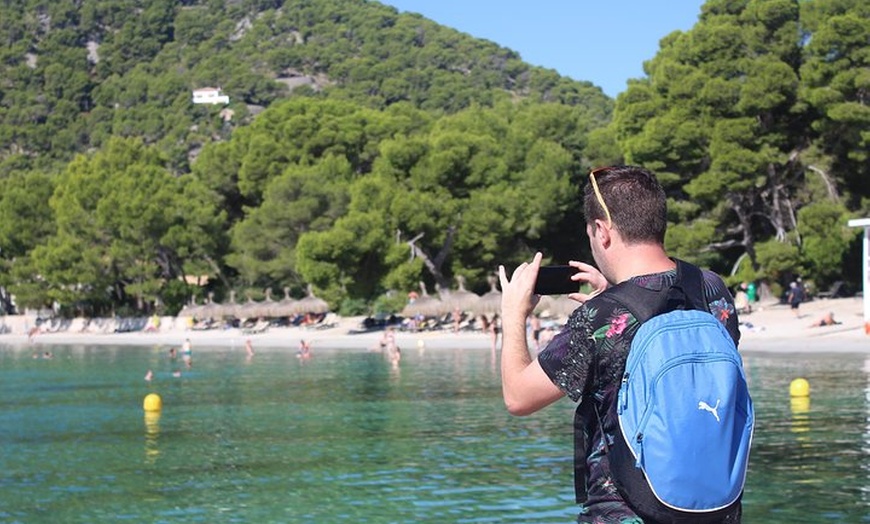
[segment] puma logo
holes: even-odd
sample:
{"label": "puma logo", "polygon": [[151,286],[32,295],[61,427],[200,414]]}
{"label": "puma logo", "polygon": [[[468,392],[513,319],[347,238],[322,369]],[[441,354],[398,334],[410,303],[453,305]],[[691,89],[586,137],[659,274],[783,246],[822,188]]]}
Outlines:
{"label": "puma logo", "polygon": [[720,403],[720,399],[717,400],[715,407],[712,407],[704,401],[700,401],[698,405],[698,409],[710,412],[715,418],[720,423],[720,418],[718,414],[718,408]]}

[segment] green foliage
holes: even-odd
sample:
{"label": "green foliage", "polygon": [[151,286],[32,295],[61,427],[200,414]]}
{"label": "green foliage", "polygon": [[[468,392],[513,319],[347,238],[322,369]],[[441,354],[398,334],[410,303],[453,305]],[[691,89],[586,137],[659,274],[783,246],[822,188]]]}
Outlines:
{"label": "green foliage", "polygon": [[726,284],[730,286],[737,286],[745,282],[754,282],[760,279],[760,275],[752,266],[751,261],[748,256],[745,254],[740,257],[736,263],[736,269],[732,275],[726,275],[725,280]]}
{"label": "green foliage", "polygon": [[717,224],[711,220],[702,218],[691,222],[683,222],[670,225],[667,231],[665,245],[671,255],[699,265],[703,267],[715,267],[719,265],[720,255],[706,247],[717,239],[716,228]]}
{"label": "green foliage", "polygon": [[162,301],[162,306],[157,312],[163,315],[173,316],[177,315],[190,299],[191,295],[195,294],[195,290],[183,281],[179,279],[174,279],[166,282],[160,293]]}
{"label": "green foliage", "polygon": [[791,275],[799,275],[805,273],[801,263],[801,256],[799,248],[790,242],[781,242],[774,239],[756,244],[758,263],[764,269],[760,272],[759,276],[767,279],[773,282],[782,281],[782,279]]}
{"label": "green foliage", "polygon": [[[167,172],[159,155],[136,140],[112,139],[104,151],[91,156],[78,156],[59,178],[49,204],[55,215],[56,229],[46,242],[31,251],[31,263],[36,275],[11,285],[14,293],[19,285],[33,293],[34,285],[44,281],[43,295],[29,297],[28,301],[45,303],[55,301],[66,307],[83,301],[105,306],[113,301],[124,302],[128,300],[140,310],[157,301],[166,281],[183,276],[184,258],[208,257],[210,244],[217,238],[222,215],[213,208],[206,192],[195,192],[196,181],[189,178],[177,178]],[[200,200],[187,200],[198,194],[204,198]]]}
{"label": "green foliage", "polygon": [[[602,123],[608,118],[613,104],[599,89],[587,82],[576,82],[522,62],[515,52],[380,4],[367,2],[287,0],[264,2],[224,2],[209,0],[92,0],[52,2],[26,1],[0,4],[4,47],[0,67],[0,155],[22,153],[62,161],[102,144],[111,136],[138,136],[150,144],[159,144],[174,170],[188,171],[189,154],[205,144],[228,137],[233,129],[251,123],[252,110],[292,96],[314,95],[352,101],[354,105],[381,108],[402,102],[436,112],[454,112],[477,104],[490,105],[514,98],[581,107],[586,119]],[[228,122],[217,116],[221,108],[191,105],[191,89],[219,85],[231,99],[229,107],[236,114]]]}
{"label": "green foliage", "polygon": [[372,305],[370,314],[374,315],[383,314],[396,314],[400,313],[407,303],[408,299],[406,294],[391,291],[381,295],[376,298]]}
{"label": "green foliage", "polygon": [[353,299],[349,298],[342,301],[338,308],[337,313],[342,316],[349,317],[354,316],[367,315],[369,309],[365,301],[361,299]]}
{"label": "green foliage", "polygon": [[[24,257],[31,250],[44,241],[51,232],[54,221],[54,216],[50,207],[46,203],[53,191],[53,178],[44,172],[34,171],[32,172],[17,172],[6,178],[0,178],[0,261],[11,264],[19,257]],[[4,282],[0,280],[0,286]]]}
{"label": "green foliage", "polygon": [[819,231],[830,226],[834,217],[858,209],[860,200],[869,196],[867,132],[870,114],[865,108],[867,79],[870,26],[867,3],[856,0],[710,0],[705,3],[699,23],[688,32],[676,32],[663,39],[658,54],[643,65],[648,77],[634,82],[618,97],[614,115],[614,135],[629,162],[643,164],[658,171],[673,203],[670,219],[678,221],[668,234],[669,244],[680,252],[715,252],[731,261],[747,252],[752,268],[769,276],[802,269],[802,264],[825,280],[840,274],[843,240],[838,232],[827,239]]}
{"label": "green foliage", "polygon": [[[522,62],[515,52],[377,3],[357,1],[90,0],[24,1],[0,6],[0,199],[0,286],[15,294],[19,305],[51,305],[92,313],[148,310],[155,304],[174,312],[190,294],[246,289],[305,289],[308,284],[341,311],[357,311],[371,299],[400,309],[408,289],[450,287],[456,274],[466,276],[468,288],[483,293],[498,264],[515,265],[540,250],[553,262],[590,258],[580,213],[580,191],[590,166],[628,162],[655,169],[669,197],[668,248],[677,256],[724,271],[746,254],[736,276],[775,279],[806,271],[821,282],[837,279],[855,232],[842,230],[845,218],[869,210],[868,113],[870,9],[861,0],[707,0],[697,26],[665,37],[657,54],[643,64],[647,77],[631,81],[614,105],[598,88]],[[191,104],[191,89],[219,85],[232,100],[227,107]],[[209,289],[188,288],[181,276],[209,276]]]}
{"label": "green foliage", "polygon": [[859,233],[859,229],[847,227],[849,213],[843,205],[825,201],[808,204],[798,212],[798,232],[802,238],[801,246],[803,265],[818,285],[828,285],[839,278],[843,264],[843,258],[851,243]]}
{"label": "green foliage", "polygon": [[276,283],[291,283],[302,284],[296,273],[296,244],[303,233],[330,229],[337,217],[343,215],[347,197],[342,182],[350,177],[352,166],[343,158],[329,157],[312,167],[290,166],[283,173],[269,183],[265,199],[260,207],[249,209],[247,215],[232,228],[232,252],[227,259],[228,264],[236,269],[248,285],[270,286]]}

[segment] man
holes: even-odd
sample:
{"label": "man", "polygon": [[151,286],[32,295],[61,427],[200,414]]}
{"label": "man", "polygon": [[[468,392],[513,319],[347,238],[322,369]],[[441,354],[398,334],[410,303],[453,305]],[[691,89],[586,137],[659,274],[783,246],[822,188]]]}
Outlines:
{"label": "man", "polygon": [[793,315],[797,318],[800,318],[799,307],[804,298],[804,292],[800,283],[794,281],[790,283],[790,287],[788,293],[787,300]]}
{"label": "man", "polygon": [[184,341],[182,345],[182,357],[183,361],[189,370],[192,366],[192,347],[189,338]]}
{"label": "man", "polygon": [[[502,295],[503,344],[502,349],[502,376],[504,401],[509,412],[515,415],[530,415],[566,395],[575,401],[581,401],[575,421],[575,486],[581,507],[578,523],[618,522],[624,524],[644,522],[624,500],[615,487],[607,453],[619,430],[614,404],[632,339],[639,326],[632,313],[607,298],[606,287],[631,279],[635,284],[654,290],[667,289],[676,279],[676,265],[663,248],[666,226],[666,197],[654,174],[640,167],[614,166],[593,171],[584,189],[584,211],[591,250],[598,269],[576,261],[568,263],[578,269],[572,280],[590,283],[595,291],[589,295],[577,293],[568,296],[582,304],[573,313],[564,329],[533,359],[529,352],[525,331],[526,319],[540,298],[532,293],[543,255],[537,253],[531,262],[520,264],[509,279],[503,266],[499,267]],[[730,293],[717,275],[704,270],[704,294],[712,313],[724,324],[736,344],[739,339],[738,323]],[[740,506],[722,522],[740,522]]]}

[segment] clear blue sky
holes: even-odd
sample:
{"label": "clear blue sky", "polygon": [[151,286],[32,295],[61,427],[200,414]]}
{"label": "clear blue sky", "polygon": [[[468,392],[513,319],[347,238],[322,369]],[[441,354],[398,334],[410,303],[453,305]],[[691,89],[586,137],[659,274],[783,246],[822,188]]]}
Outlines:
{"label": "clear blue sky", "polygon": [[644,77],[642,63],[655,56],[659,47],[659,40],[674,30],[689,30],[697,23],[703,0],[397,0],[379,0],[402,11],[415,12],[438,23],[517,51],[525,62],[552,69],[575,80],[587,80],[601,87],[607,95],[614,97],[624,90],[628,79]]}

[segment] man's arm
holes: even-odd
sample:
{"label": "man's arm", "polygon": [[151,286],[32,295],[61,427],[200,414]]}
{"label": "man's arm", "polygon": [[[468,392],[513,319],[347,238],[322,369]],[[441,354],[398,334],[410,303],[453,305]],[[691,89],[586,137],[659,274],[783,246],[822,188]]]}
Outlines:
{"label": "man's arm", "polygon": [[531,263],[523,263],[515,269],[510,282],[507,278],[504,266],[499,266],[499,275],[502,292],[502,355],[501,370],[504,402],[509,412],[514,415],[529,415],[560,399],[564,394],[550,379],[543,370],[537,360],[532,358],[529,352],[526,335],[526,320],[533,310],[539,298],[533,294],[534,287],[541,261],[542,255],[537,253]]}

